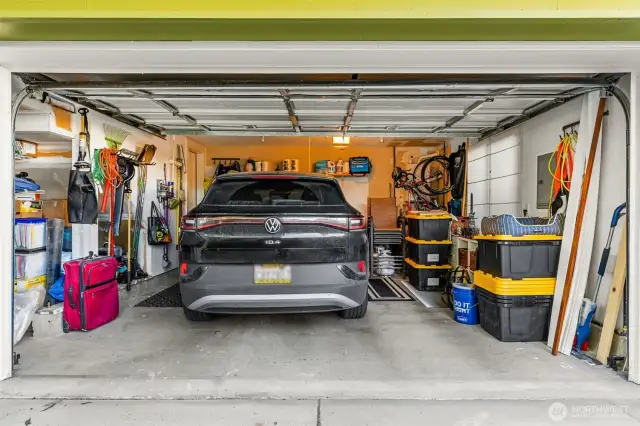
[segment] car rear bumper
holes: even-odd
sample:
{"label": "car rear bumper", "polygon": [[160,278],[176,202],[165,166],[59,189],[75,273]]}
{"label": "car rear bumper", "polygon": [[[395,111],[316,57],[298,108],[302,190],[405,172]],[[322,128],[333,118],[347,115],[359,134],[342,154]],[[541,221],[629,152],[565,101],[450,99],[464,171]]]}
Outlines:
{"label": "car rear bumper", "polygon": [[[341,310],[357,307],[362,304],[367,296],[368,281],[364,275],[361,279],[348,279],[338,268],[341,264],[300,264],[292,265],[292,283],[288,285],[277,284],[275,285],[253,284],[253,265],[197,265],[206,268],[197,280],[182,282],[180,286],[184,306],[192,310],[214,313],[303,312],[315,312]],[[357,264],[346,263],[352,269],[357,270]]]}

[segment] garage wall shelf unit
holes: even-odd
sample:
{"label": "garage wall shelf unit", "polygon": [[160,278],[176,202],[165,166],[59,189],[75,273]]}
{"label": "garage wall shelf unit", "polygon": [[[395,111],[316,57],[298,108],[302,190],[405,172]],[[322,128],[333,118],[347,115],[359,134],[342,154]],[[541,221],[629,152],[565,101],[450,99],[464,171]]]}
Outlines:
{"label": "garage wall shelf unit", "polygon": [[63,157],[40,157],[36,158],[16,159],[15,165],[15,169],[18,170],[28,171],[34,169],[71,169],[73,163],[72,159]]}
{"label": "garage wall shelf unit", "polygon": [[53,112],[28,111],[20,111],[17,116],[15,126],[15,139],[33,142],[58,143],[66,144],[70,145],[74,135],[71,130],[58,127]]}
{"label": "garage wall shelf unit", "polygon": [[[477,251],[478,245],[478,241],[476,240],[454,235],[452,238],[453,243],[451,253],[451,264],[454,269],[458,266],[462,266],[460,267],[475,269],[475,266],[471,264],[471,253]],[[460,249],[464,249],[467,250],[467,257],[461,263],[460,254]],[[474,266],[473,268],[470,267]]]}

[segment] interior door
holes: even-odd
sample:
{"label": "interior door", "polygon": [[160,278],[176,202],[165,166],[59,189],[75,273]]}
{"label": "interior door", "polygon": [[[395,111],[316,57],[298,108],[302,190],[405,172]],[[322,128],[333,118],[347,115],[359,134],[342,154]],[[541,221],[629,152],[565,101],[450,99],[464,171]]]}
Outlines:
{"label": "interior door", "polygon": [[198,201],[197,190],[197,180],[198,170],[196,158],[197,158],[196,153],[188,150],[187,157],[187,210],[189,211],[196,206]]}

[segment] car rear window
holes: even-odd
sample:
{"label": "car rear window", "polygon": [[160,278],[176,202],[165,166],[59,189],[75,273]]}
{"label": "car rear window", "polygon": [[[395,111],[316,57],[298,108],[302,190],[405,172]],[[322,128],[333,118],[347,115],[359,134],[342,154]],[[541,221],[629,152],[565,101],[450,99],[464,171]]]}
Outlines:
{"label": "car rear window", "polygon": [[215,182],[208,192],[204,200],[204,204],[212,205],[279,206],[302,206],[307,205],[311,206],[326,205],[344,205],[344,201],[336,183],[309,180],[277,179],[241,179],[237,180],[223,180]]}

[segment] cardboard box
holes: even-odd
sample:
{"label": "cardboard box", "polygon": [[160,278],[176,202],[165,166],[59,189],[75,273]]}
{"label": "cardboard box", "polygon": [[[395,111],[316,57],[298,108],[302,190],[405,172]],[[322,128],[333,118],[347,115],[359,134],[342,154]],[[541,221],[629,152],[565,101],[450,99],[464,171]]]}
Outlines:
{"label": "cardboard box", "polygon": [[47,219],[61,219],[65,221],[65,226],[71,226],[68,217],[67,200],[42,200],[42,216]]}
{"label": "cardboard box", "polygon": [[42,201],[26,201],[16,200],[14,206],[15,218],[43,218],[42,205]]}
{"label": "cardboard box", "polygon": [[368,198],[368,215],[372,217],[375,228],[379,230],[394,230],[399,229],[397,223],[396,200],[395,198]]}

